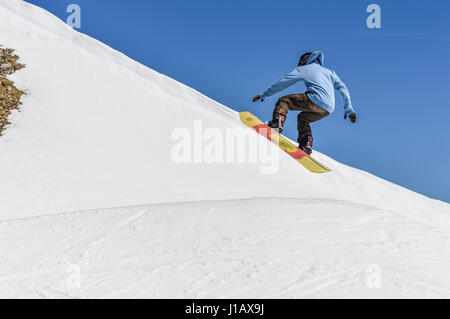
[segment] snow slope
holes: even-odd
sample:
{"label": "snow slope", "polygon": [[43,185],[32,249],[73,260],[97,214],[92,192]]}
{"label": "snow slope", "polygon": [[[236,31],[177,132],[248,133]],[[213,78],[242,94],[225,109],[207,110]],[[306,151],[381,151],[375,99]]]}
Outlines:
{"label": "snow slope", "polygon": [[[14,113],[11,125],[0,141],[0,297],[450,297],[450,205],[420,195],[361,171],[345,166],[319,153],[314,156],[334,171],[328,174],[312,174],[262,138],[279,162],[277,174],[261,174],[261,164],[176,164],[172,159],[173,133],[178,127],[193,130],[196,120],[204,126],[224,132],[228,129],[243,129],[239,135],[254,134],[241,124],[237,113],[191,89],[134,61],[88,36],[78,33],[44,10],[19,0],[0,0],[0,38],[4,47],[14,48],[27,67],[11,76],[17,87],[26,91],[21,112]],[[80,267],[81,287],[74,288],[67,284],[72,263]],[[381,288],[372,289],[373,271],[381,277]]]}

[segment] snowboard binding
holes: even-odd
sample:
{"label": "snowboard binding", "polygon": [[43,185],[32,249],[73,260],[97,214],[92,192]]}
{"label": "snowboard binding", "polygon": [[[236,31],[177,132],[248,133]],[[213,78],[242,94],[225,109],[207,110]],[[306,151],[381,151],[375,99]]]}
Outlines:
{"label": "snowboard binding", "polygon": [[313,142],[313,138],[311,135],[305,134],[301,136],[298,141],[299,143],[299,148],[307,154],[310,155],[312,154]]}
{"label": "snowboard binding", "polygon": [[278,117],[268,123],[267,125],[271,128],[275,130],[280,134],[282,133],[285,120],[286,119],[284,115],[279,114]]}

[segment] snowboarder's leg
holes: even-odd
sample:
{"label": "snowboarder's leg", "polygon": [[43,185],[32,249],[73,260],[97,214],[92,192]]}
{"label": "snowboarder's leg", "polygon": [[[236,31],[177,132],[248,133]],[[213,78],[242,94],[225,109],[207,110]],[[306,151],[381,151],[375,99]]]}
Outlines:
{"label": "snowboarder's leg", "polygon": [[277,129],[281,133],[283,130],[283,126],[287,116],[289,110],[309,110],[308,104],[310,103],[309,99],[306,94],[294,94],[281,97],[276,104],[273,114],[273,120],[269,122],[268,126],[272,128]]}
{"label": "snowboarder's leg", "polygon": [[313,142],[313,138],[310,123],[315,122],[329,115],[329,112],[321,108],[312,102],[310,102],[309,106],[309,110],[305,110],[298,115],[298,127],[299,137],[298,135],[299,148],[306,152],[308,154],[312,154]]}

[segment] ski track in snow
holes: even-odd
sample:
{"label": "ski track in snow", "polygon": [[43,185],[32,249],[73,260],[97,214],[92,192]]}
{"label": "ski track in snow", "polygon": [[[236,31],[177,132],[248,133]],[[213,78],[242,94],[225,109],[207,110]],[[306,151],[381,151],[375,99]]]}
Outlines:
{"label": "ski track in snow", "polygon": [[[394,213],[351,203],[322,200],[278,199],[274,198],[169,204],[98,210],[36,217],[0,222],[0,250],[4,253],[0,265],[0,297],[114,298],[118,297],[159,298],[169,297],[186,298],[240,298],[369,297],[448,297],[450,293],[450,279],[446,268],[450,261],[450,245],[447,231],[421,224]],[[71,264],[80,265],[82,283],[80,289],[69,289],[67,267]],[[381,268],[381,289],[369,289],[367,269],[373,263]]]}

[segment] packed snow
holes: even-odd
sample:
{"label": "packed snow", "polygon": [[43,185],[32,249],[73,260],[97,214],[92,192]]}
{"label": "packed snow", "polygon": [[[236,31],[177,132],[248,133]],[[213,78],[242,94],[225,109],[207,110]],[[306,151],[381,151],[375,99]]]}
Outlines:
{"label": "packed snow", "polygon": [[[25,67],[8,77],[25,93],[21,109],[10,116],[11,123],[0,140],[0,297],[73,298],[167,298],[283,298],[450,297],[450,205],[423,196],[359,170],[343,165],[318,152],[313,155],[333,171],[326,174],[312,174],[275,146],[247,128],[240,122],[238,113],[186,86],[130,59],[96,40],[75,31],[46,11],[20,0],[0,0],[0,45],[15,49]],[[264,162],[207,163],[204,158],[192,163],[178,163],[174,158],[177,132],[207,133],[231,130],[240,136],[255,138],[269,150],[269,163],[276,164],[276,172],[264,173]]]}

